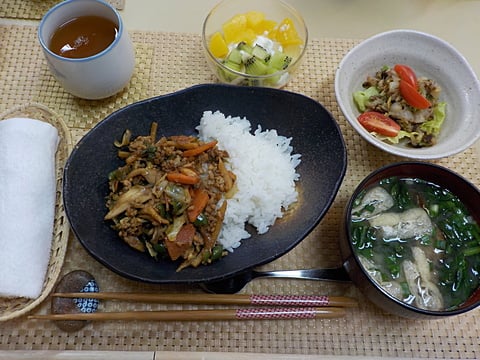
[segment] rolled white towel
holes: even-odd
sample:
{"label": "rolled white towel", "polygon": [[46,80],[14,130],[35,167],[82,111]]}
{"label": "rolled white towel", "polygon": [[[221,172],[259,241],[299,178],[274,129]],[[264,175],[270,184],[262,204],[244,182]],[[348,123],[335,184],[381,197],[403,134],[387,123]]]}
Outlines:
{"label": "rolled white towel", "polygon": [[50,257],[54,221],[56,190],[55,155],[59,140],[57,129],[52,125],[35,119],[13,118],[0,121],[0,296],[35,298],[40,297]]}

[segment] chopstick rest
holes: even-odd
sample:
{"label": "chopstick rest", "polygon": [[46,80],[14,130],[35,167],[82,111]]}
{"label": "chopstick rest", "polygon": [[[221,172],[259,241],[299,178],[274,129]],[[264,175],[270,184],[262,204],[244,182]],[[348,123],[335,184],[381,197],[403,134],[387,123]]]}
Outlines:
{"label": "chopstick rest", "polygon": [[[77,291],[80,296],[74,298],[62,297],[53,297],[51,303],[51,314],[57,314],[91,313],[96,312],[100,300],[91,298],[91,294],[98,293],[99,289],[94,277],[88,272],[81,270],[75,270],[68,273],[60,280],[55,289],[57,293]],[[69,332],[78,331],[89,323],[86,321],[72,321],[56,321],[55,324],[62,330]]]}
{"label": "chopstick rest", "polygon": [[73,320],[106,321],[120,320],[127,321],[207,321],[230,320],[267,320],[272,319],[276,320],[285,319],[326,319],[343,317],[346,313],[344,308],[332,307],[323,307],[319,308],[311,307],[292,307],[264,308],[260,307],[258,308],[228,309],[204,310],[183,310],[161,311],[141,311],[85,313],[34,315],[28,316],[28,319],[43,320],[59,320],[66,321]]}

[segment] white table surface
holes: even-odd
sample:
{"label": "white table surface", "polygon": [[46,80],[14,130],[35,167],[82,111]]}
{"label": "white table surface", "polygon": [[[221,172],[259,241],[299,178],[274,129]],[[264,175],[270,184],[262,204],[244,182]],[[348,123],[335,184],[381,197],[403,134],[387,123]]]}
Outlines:
{"label": "white table surface", "polygon": [[[475,0],[314,0],[285,0],[304,16],[311,38],[354,38],[363,39],[380,32],[393,29],[405,28],[428,32],[449,42],[467,58],[478,75],[480,75],[480,49],[478,45],[478,37],[480,33],[480,1]],[[136,30],[201,33],[203,19],[218,0],[126,0],[124,9],[121,13],[128,29]]]}

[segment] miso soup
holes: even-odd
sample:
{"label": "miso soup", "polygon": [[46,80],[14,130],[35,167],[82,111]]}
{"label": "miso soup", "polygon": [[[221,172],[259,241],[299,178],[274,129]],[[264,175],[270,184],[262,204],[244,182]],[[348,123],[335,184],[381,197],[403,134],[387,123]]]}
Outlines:
{"label": "miso soup", "polygon": [[350,231],[353,244],[362,265],[372,278],[389,293],[401,300],[419,308],[436,311],[454,309],[466,301],[479,286],[480,276],[480,227],[460,200],[452,192],[437,185],[420,179],[392,177],[381,181],[365,190],[355,199],[351,215]]}

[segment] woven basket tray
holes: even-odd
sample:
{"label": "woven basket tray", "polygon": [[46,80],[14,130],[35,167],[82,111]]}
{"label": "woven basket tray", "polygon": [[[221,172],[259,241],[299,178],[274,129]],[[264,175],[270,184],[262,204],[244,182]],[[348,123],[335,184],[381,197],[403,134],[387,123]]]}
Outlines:
{"label": "woven basket tray", "polygon": [[50,293],[58,278],[63,264],[68,242],[69,231],[69,227],[64,210],[62,196],[63,168],[72,146],[72,142],[69,131],[61,118],[44,106],[39,104],[32,103],[11,109],[0,115],[0,121],[10,118],[17,117],[23,117],[32,118],[49,123],[57,128],[59,134],[60,140],[56,154],[55,164],[56,172],[56,207],[50,259],[41,295],[35,299],[30,299],[21,297],[13,298],[0,298],[0,321],[6,321],[20,316],[30,311],[40,304]]}

